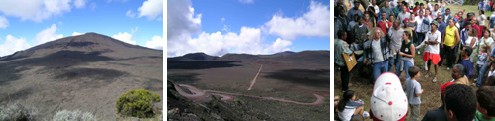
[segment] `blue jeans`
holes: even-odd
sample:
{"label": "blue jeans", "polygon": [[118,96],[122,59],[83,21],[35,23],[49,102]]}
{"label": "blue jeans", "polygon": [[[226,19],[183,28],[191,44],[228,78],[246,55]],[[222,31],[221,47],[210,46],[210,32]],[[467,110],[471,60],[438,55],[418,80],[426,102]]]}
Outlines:
{"label": "blue jeans", "polygon": [[[409,61],[406,60],[402,60],[400,61],[404,62],[402,66],[404,71],[406,75],[406,80],[409,80],[411,78],[409,74],[408,69],[413,66],[413,63]],[[402,72],[400,69],[401,66],[399,65],[402,63],[397,63],[396,66],[396,74],[399,78]]]}
{"label": "blue jeans", "polygon": [[476,81],[476,85],[478,86],[482,86],[482,85],[484,81],[484,76],[488,69],[490,65],[491,64],[483,64],[481,67],[477,66],[477,69],[479,73],[478,72],[478,77]]}
{"label": "blue jeans", "polygon": [[[397,57],[399,56],[395,56],[393,57],[389,57],[388,62],[388,64],[387,71],[390,72],[392,71],[392,66],[398,63],[400,58]],[[396,57],[395,59],[393,58]]]}
{"label": "blue jeans", "polygon": [[373,72],[374,82],[375,82],[379,75],[380,76],[382,73],[387,72],[388,68],[388,61],[380,61],[382,62],[377,62],[372,64],[373,70],[372,74]]}

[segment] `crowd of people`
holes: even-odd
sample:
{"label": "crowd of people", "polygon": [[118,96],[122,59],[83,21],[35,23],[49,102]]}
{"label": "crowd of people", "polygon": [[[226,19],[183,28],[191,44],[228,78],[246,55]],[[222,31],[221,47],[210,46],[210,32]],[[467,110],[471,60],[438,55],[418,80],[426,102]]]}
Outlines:
{"label": "crowd of people", "polygon": [[[428,111],[422,120],[428,121],[433,120],[439,121],[446,120],[450,121],[457,120],[466,121],[475,120],[495,120],[495,44],[494,39],[495,13],[487,17],[484,12],[493,10],[493,3],[487,7],[480,7],[478,15],[470,11],[464,16],[465,10],[450,13],[451,9],[447,7],[445,1],[436,1],[439,3],[430,3],[430,1],[419,1],[412,4],[413,0],[405,1],[399,0],[385,1],[380,8],[376,0],[371,0],[369,6],[361,7],[362,3],[357,0],[348,0],[351,4],[351,9],[346,5],[344,0],[338,0],[335,5],[334,32],[335,41],[334,50],[336,68],[340,71],[341,87],[343,94],[343,100],[338,100],[336,111],[337,120],[358,120],[370,117],[375,120],[420,120],[421,93],[423,95],[422,83],[432,84],[438,81],[445,82],[441,87],[441,93],[442,105],[437,109]],[[363,71],[367,69],[371,70],[371,77],[368,81],[374,85],[374,89],[370,104],[371,108],[368,113],[363,107],[365,102],[356,99],[356,92],[348,88],[352,70]],[[343,55],[356,56],[358,65],[353,69],[349,70],[344,59]],[[439,78],[439,66],[445,66],[445,69],[451,72],[451,78],[447,79]],[[415,66],[415,58],[421,58],[421,62],[423,66]],[[404,77],[406,81],[400,81],[399,77]],[[399,88],[404,91],[397,91]]]}

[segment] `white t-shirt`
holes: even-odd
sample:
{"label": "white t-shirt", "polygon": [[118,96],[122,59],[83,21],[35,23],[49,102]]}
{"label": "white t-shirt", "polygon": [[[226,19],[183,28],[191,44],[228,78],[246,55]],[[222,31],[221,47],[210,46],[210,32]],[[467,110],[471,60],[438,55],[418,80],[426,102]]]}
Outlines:
{"label": "white t-shirt", "polygon": [[426,50],[425,48],[425,52],[428,52],[432,54],[440,54],[441,35],[441,34],[438,30],[436,31],[435,32],[435,33],[430,32],[432,31],[427,32],[426,36],[424,41],[429,41],[433,42],[436,41],[440,44],[434,45],[427,45]]}
{"label": "white t-shirt", "polygon": [[415,30],[416,32],[420,32],[423,22],[423,20],[425,17],[416,16],[414,19],[415,19],[416,23],[416,29]]}
{"label": "white t-shirt", "polygon": [[477,45],[478,41],[478,38],[477,37],[473,37],[469,36],[467,39],[466,41],[465,39],[465,45],[467,46],[471,46],[469,45],[473,42],[473,38],[475,42],[473,46],[470,47],[473,48]]}
{"label": "white t-shirt", "polygon": [[367,8],[366,11],[368,11],[369,6],[372,6],[375,10],[375,14],[381,15],[380,14],[380,9],[378,5],[373,6],[371,3]]}
{"label": "white t-shirt", "polygon": [[487,43],[489,45],[493,45],[491,44],[495,41],[491,38],[493,37],[488,37],[488,39],[485,39],[483,36],[481,40],[482,40],[484,41],[480,41],[479,46],[481,47],[486,46],[485,43]]}
{"label": "white t-shirt", "polygon": [[480,15],[482,16],[478,16],[477,19],[478,22],[480,26],[484,26],[485,24],[484,19],[485,21],[486,17],[485,15]]}
{"label": "white t-shirt", "polygon": [[373,59],[375,60],[372,60],[373,63],[380,62],[384,61],[384,59],[381,46],[380,40],[373,40],[371,41],[372,45],[371,47],[373,54]]}

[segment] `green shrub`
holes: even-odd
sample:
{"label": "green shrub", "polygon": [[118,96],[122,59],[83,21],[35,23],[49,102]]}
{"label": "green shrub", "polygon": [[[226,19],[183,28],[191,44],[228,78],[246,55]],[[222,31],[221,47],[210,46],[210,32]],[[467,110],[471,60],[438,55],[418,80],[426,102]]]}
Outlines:
{"label": "green shrub", "polygon": [[13,105],[1,106],[0,107],[0,121],[33,121],[36,119],[35,117],[37,113],[32,109],[28,109],[28,108],[20,104],[11,104]]}
{"label": "green shrub", "polygon": [[127,116],[143,118],[150,118],[155,116],[155,112],[153,111],[154,103],[156,102],[160,102],[160,96],[157,94],[144,89],[134,89],[136,90],[131,90],[121,95],[118,99],[116,104],[117,110],[118,113],[122,115]]}
{"label": "green shrub", "polygon": [[55,116],[54,115],[53,121],[97,121],[93,114],[88,112],[84,112],[84,113],[78,110],[74,111],[61,110],[63,111],[58,111]]}

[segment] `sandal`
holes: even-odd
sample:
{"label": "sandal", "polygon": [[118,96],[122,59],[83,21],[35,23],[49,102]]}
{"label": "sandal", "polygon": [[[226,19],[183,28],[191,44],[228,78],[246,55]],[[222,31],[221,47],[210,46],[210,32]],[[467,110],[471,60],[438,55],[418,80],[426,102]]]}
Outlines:
{"label": "sandal", "polygon": [[435,77],[432,81],[435,83],[436,81],[437,83],[437,77]]}

